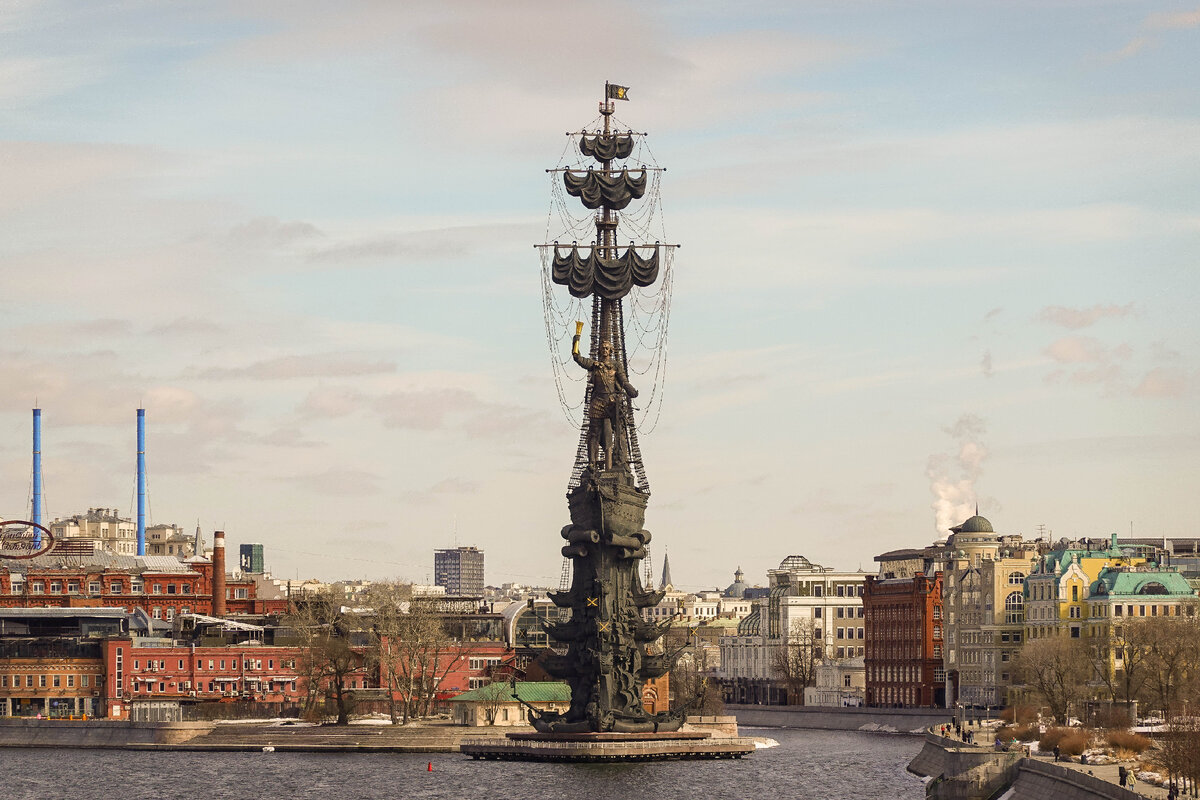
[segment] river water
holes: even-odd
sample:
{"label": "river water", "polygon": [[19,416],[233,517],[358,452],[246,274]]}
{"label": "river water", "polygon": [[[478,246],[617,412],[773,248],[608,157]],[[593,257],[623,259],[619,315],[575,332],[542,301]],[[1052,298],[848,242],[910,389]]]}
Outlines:
{"label": "river water", "polygon": [[151,798],[270,800],[277,798],[356,798],[435,799],[518,798],[522,800],[589,800],[596,798],[655,800],[734,798],[741,800],[924,798],[923,782],[904,770],[924,742],[920,737],[865,733],[742,728],[742,735],[774,738],[780,746],[760,750],[742,760],[606,764],[555,764],[478,761],[456,754],[363,754],[154,752],[103,750],[0,749],[0,796],[7,800],[117,800]]}

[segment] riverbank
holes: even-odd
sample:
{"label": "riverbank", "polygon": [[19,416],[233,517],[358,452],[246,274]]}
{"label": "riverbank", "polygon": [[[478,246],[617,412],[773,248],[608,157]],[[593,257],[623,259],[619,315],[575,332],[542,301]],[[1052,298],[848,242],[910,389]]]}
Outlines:
{"label": "riverbank", "polygon": [[[459,753],[463,744],[496,738],[508,733],[533,733],[531,726],[471,727],[452,724],[449,720],[422,720],[403,725],[379,724],[382,720],[357,720],[348,725],[318,725],[290,720],[227,723],[219,722],[142,723],[105,720],[70,721],[66,720],[0,719],[0,747],[69,748],[181,751],[252,752],[270,748],[280,752],[381,753]],[[691,718],[684,730],[705,731],[717,738],[737,737],[737,725],[731,718]],[[758,746],[770,746],[771,740],[761,739]]]}
{"label": "riverbank", "polygon": [[726,713],[735,715],[740,726],[793,728],[815,730],[872,732],[921,736],[928,729],[951,721],[951,711],[942,709],[829,708],[823,707],[739,705],[726,705]]}
{"label": "riverbank", "polygon": [[[999,796],[1007,800],[1023,800],[1027,798],[1054,798],[1058,800],[1135,800],[1139,798],[1167,798],[1167,789],[1145,782],[1138,782],[1136,791],[1119,786],[1119,764],[1082,764],[1071,760],[1055,761],[1053,757],[1020,747],[997,750],[991,745],[972,745],[950,736],[942,736],[939,727],[925,732],[924,748],[908,765],[908,772],[930,779],[928,797],[938,800],[970,800]],[[1136,761],[1129,761],[1124,765],[1130,769]]]}

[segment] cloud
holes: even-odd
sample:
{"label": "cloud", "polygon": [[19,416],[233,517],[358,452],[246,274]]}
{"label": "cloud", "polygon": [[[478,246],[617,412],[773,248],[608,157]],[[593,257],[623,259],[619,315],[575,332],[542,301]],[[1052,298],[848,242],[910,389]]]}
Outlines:
{"label": "cloud", "polygon": [[309,494],[342,497],[363,497],[381,494],[380,475],[362,470],[346,469],[331,469],[322,472],[295,475],[279,479]]}
{"label": "cloud", "polygon": [[528,436],[546,428],[544,412],[483,401],[476,393],[460,388],[450,387],[394,391],[378,398],[371,404],[385,426],[404,430],[427,431],[459,427],[471,437],[486,438],[516,438],[523,432]]}
{"label": "cloud", "polygon": [[[1190,11],[1170,12],[1155,12],[1144,18],[1140,25],[1142,31],[1160,34],[1165,32],[1187,30],[1200,27],[1200,9]],[[1113,60],[1120,60],[1132,57],[1156,42],[1156,37],[1149,35],[1139,35],[1132,39],[1113,55]]]}
{"label": "cloud", "polygon": [[227,233],[230,243],[239,246],[285,246],[297,242],[320,237],[324,234],[310,223],[297,221],[283,222],[274,217],[259,217],[235,226]]}
{"label": "cloud", "polygon": [[227,328],[208,319],[194,318],[177,318],[177,319],[156,325],[149,329],[148,333],[153,336],[179,337],[186,338],[211,338],[226,332]]}
{"label": "cloud", "polygon": [[986,350],[981,359],[980,366],[981,370],[985,377],[991,378],[994,374],[993,360],[991,350]]}
{"label": "cloud", "polygon": [[1192,11],[1180,12],[1156,12],[1147,17],[1142,24],[1143,28],[1154,31],[1181,30],[1200,27],[1200,8]]}
{"label": "cloud", "polygon": [[1132,354],[1132,348],[1127,344],[1122,344],[1115,347],[1108,347],[1092,337],[1078,336],[1069,336],[1058,339],[1045,349],[1045,353],[1058,363],[1107,363],[1129,359]]}
{"label": "cloud", "polygon": [[1097,305],[1081,309],[1070,308],[1059,306],[1049,306],[1042,309],[1036,316],[1036,320],[1053,324],[1072,330],[1076,330],[1089,327],[1104,318],[1121,318],[1129,316],[1134,310],[1134,302],[1123,306],[1113,305]]}
{"label": "cloud", "polygon": [[1183,396],[1187,389],[1188,380],[1186,374],[1180,371],[1159,367],[1149,371],[1133,391],[1134,396],[1158,398]]}
{"label": "cloud", "polygon": [[362,376],[392,373],[396,372],[396,364],[390,361],[361,359],[345,354],[300,355],[286,356],[257,362],[244,367],[212,367],[201,371],[197,377],[204,379],[218,379],[284,380],[297,378]]}
{"label": "cloud", "polygon": [[346,416],[362,407],[364,397],[360,392],[344,387],[319,386],[310,391],[297,409],[298,413],[305,417],[313,417],[334,418]]}

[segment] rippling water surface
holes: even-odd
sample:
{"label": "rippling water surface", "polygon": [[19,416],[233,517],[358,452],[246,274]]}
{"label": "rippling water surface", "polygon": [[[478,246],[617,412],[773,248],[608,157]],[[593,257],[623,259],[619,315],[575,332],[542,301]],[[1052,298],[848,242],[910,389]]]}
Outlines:
{"label": "rippling water surface", "polygon": [[527,798],[531,800],[634,798],[641,800],[672,800],[676,798],[736,798],[740,800],[785,800],[831,798],[923,798],[923,783],[903,769],[923,744],[919,737],[777,729],[743,729],[743,735],[771,737],[781,746],[759,750],[742,760],[644,763],[620,765],[520,763],[477,761],[455,754],[395,755],[280,753],[218,753],[29,749],[0,749],[0,797],[64,800],[122,800],[126,798],[164,798],[262,800],[277,798]]}

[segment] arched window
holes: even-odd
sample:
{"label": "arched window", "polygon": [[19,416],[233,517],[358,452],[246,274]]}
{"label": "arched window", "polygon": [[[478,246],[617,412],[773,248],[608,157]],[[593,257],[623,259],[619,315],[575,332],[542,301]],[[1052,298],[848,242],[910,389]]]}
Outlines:
{"label": "arched window", "polygon": [[1008,581],[1010,585],[1022,585],[1026,577],[1024,573],[1018,572],[1014,572],[1009,575]]}
{"label": "arched window", "polygon": [[1023,597],[1023,593],[1018,591],[1013,591],[1007,596],[1005,602],[1005,612],[1006,624],[1019,624],[1023,622],[1023,612],[1024,608]]}

